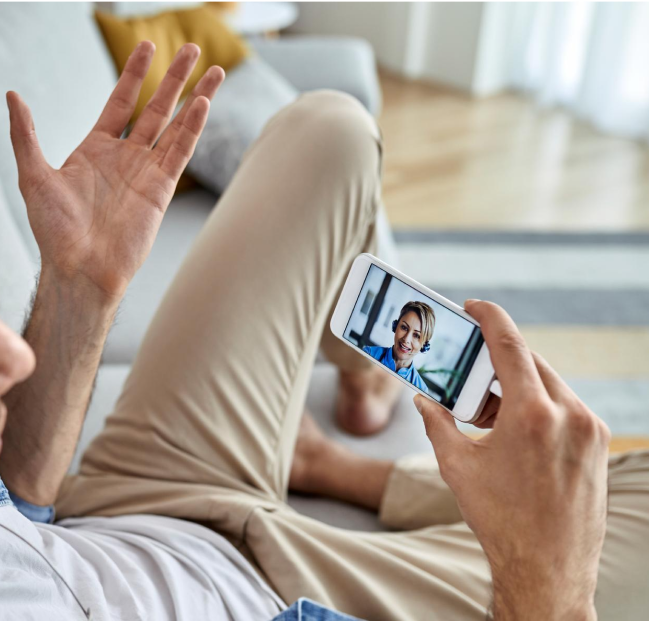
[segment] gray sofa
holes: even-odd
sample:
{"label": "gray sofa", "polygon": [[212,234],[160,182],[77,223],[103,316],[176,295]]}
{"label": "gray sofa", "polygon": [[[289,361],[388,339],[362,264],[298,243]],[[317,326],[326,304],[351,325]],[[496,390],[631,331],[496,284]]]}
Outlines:
{"label": "gray sofa", "polygon": [[[31,108],[41,145],[50,165],[60,166],[94,123],[118,77],[92,17],[92,3],[22,4],[0,4],[0,88],[19,92]],[[106,346],[95,393],[72,468],[76,468],[82,452],[103,425],[104,418],[111,412],[148,324],[164,292],[210,211],[218,206],[216,196],[207,190],[197,189],[174,197],[150,256],[130,286]],[[357,97],[375,115],[380,108],[380,92],[371,48],[365,42],[353,39],[311,38],[268,40],[258,40],[253,43],[258,55],[280,73],[299,91],[325,87],[346,91]],[[0,113],[0,317],[19,330],[38,266],[38,252],[30,230],[17,181],[17,175],[9,137],[8,113]],[[335,429],[332,420],[337,378],[336,369],[319,355],[306,403],[325,430],[362,453],[387,458],[430,449],[408,391],[404,392],[393,422],[384,432],[370,439],[352,438]],[[291,504],[301,512],[342,527],[369,530],[381,528],[373,514],[339,503],[313,498],[291,497]],[[396,262],[396,252],[384,213],[379,220],[380,240],[379,254],[388,262]]]}

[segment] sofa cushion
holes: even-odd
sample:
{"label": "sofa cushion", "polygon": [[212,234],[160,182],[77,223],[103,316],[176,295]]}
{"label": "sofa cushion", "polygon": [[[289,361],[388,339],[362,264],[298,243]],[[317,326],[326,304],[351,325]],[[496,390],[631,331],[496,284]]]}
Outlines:
{"label": "sofa cushion", "polygon": [[[102,38],[92,17],[91,3],[1,3],[0,8],[0,93],[12,90],[18,92],[31,109],[41,147],[49,164],[58,168],[85,137],[96,121],[116,81],[116,74]],[[0,180],[19,230],[26,242],[32,258],[38,257],[38,250],[29,226],[22,197],[18,188],[17,171],[9,134],[8,114],[6,108],[0,115]]]}
{"label": "sofa cushion", "polygon": [[198,189],[176,195],[168,208],[150,254],[130,284],[120,307],[114,326],[110,332],[102,360],[108,363],[130,363],[134,358],[148,326],[190,247],[212,210],[217,198],[208,191]]}
{"label": "sofa cushion", "polygon": [[196,146],[194,154],[187,167],[187,171],[204,186],[219,194],[226,188],[237,169],[245,151],[260,134],[266,122],[282,108],[294,101],[298,94],[295,88],[265,62],[258,58],[250,58],[228,73],[213,101],[205,128]]}
{"label": "sofa cushion", "polygon": [[250,42],[261,58],[274,68],[301,92],[319,89],[331,89],[346,92],[357,98],[371,114],[378,117],[381,106],[381,91],[376,68],[376,62],[372,46],[366,41],[360,38],[331,36],[287,36],[276,39],[255,38]]}
{"label": "sofa cushion", "polygon": [[32,263],[6,203],[2,189],[0,185],[0,319],[16,332],[20,331],[25,317],[25,313],[34,283],[35,267]]}

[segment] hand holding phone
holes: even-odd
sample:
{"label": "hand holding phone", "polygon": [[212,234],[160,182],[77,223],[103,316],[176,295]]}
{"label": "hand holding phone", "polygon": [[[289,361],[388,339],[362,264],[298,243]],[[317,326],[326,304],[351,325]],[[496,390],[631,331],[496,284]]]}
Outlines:
{"label": "hand holding phone", "polygon": [[588,409],[547,363],[529,350],[514,323],[504,310],[493,303],[474,301],[465,306],[479,323],[502,387],[502,398],[493,431],[480,440],[472,440],[458,430],[452,417],[439,405],[419,396],[415,396],[415,402],[424,420],[427,434],[434,447],[442,477],[453,491],[464,518],[480,542],[491,565],[494,585],[494,619],[595,619],[594,598],[599,560],[604,538],[607,506],[607,458],[610,433],[606,425]]}

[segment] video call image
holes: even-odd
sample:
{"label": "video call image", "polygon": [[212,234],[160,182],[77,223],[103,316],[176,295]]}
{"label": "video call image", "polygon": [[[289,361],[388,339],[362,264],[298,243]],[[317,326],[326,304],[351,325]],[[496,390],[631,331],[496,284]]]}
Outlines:
{"label": "video call image", "polygon": [[345,339],[451,410],[455,404],[484,341],[479,328],[459,315],[419,292],[377,266],[372,264],[366,278],[343,335]]}

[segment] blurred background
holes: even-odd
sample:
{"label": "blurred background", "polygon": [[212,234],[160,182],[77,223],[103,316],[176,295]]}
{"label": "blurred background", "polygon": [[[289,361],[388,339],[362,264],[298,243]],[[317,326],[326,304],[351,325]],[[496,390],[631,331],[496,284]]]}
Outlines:
{"label": "blurred background", "polygon": [[385,140],[384,201],[397,244],[400,266],[411,276],[460,304],[469,296],[501,303],[514,317],[531,347],[542,353],[617,434],[649,434],[649,70],[649,4],[638,3],[302,3],[291,32],[360,36],[372,44],[378,63],[383,102],[379,120]]}
{"label": "blurred background", "polygon": [[[468,296],[501,303],[516,320],[531,347],[541,353],[608,424],[617,438],[649,438],[649,41],[649,3],[467,3],[97,2],[93,3],[0,3],[0,88],[17,90],[31,106],[42,147],[52,166],[60,165],[93,125],[135,41],[150,37],[158,47],[146,87],[151,94],[174,52],[188,39],[201,45],[204,61],[224,65],[228,76],[212,106],[207,125],[147,263],[134,279],[104,354],[103,377],[117,377],[106,394],[116,395],[146,328],[178,266],[248,148],[271,116],[306,90],[333,88],[352,94],[376,117],[384,138],[383,192],[385,207],[379,217],[379,256],[460,305]],[[38,258],[18,188],[6,115],[0,115],[0,218],[4,202],[16,235],[0,222],[0,286],[13,294],[0,299],[1,317],[19,328]]]}

